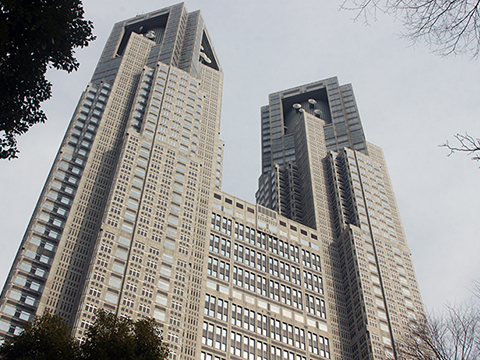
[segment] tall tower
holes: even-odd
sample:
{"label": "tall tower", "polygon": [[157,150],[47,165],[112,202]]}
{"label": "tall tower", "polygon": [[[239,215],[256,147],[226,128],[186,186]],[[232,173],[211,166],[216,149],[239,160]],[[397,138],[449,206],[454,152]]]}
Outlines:
{"label": "tall tower", "polygon": [[154,317],[161,325],[173,359],[266,359],[270,360],[345,359],[380,359],[396,357],[397,343],[409,320],[423,315],[423,307],[383,155],[381,149],[365,141],[351,85],[339,86],[336,77],[269,95],[269,105],[262,108],[262,168],[256,206],[221,191],[223,144],[219,137],[223,73],[199,11],[189,13],[183,4],[179,4],[115,24],[91,80],[80,99],[25,234],[0,298],[0,337],[7,338],[19,333],[22,323],[47,310],[62,316],[73,328],[76,338],[81,338],[100,307],[129,318]]}
{"label": "tall tower", "polygon": [[331,78],[269,95],[269,105],[261,108],[262,124],[262,174],[259,180],[259,190],[256,195],[258,203],[274,210],[283,215],[313,228],[317,228],[317,218],[323,213],[320,197],[325,187],[324,180],[319,179],[320,160],[326,155],[326,151],[347,147],[366,153],[366,144],[351,85],[339,86],[337,78]]}
{"label": "tall tower", "polygon": [[262,173],[259,179],[259,189],[256,194],[257,202],[292,220],[317,230],[324,264],[323,272],[327,280],[327,308],[334,309],[330,325],[332,339],[343,358],[394,357],[402,332],[408,332],[409,321],[423,316],[423,307],[411,259],[382,150],[373,144],[366,142],[351,85],[339,85],[336,77],[270,94],[268,106],[262,107]]}
{"label": "tall tower", "polygon": [[188,13],[184,5],[179,4],[115,24],[91,80],[80,99],[23,239],[1,296],[0,336],[19,334],[21,323],[46,310],[59,314],[81,335],[97,308],[104,308],[126,316],[153,316],[160,321],[165,321],[165,313],[151,305],[156,300],[161,304],[163,300],[156,290],[164,289],[160,277],[174,278],[179,287],[171,285],[167,294],[174,294],[184,308],[182,322],[192,321],[189,308],[198,307],[200,293],[184,300],[185,272],[189,273],[190,291],[201,287],[203,250],[206,235],[210,192],[221,187],[222,144],[219,139],[221,98],[223,75],[200,11]]}

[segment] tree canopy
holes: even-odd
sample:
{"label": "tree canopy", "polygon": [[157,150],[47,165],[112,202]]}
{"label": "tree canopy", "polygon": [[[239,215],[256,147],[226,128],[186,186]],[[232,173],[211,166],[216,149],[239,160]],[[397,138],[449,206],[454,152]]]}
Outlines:
{"label": "tree canopy", "polygon": [[100,310],[93,325],[88,328],[85,334],[85,338],[81,347],[84,360],[116,360],[120,359],[139,360],[159,360],[166,359],[169,353],[168,346],[162,342],[160,335],[160,330],[154,319],[141,319],[134,321],[127,318],[118,318],[113,314]]}
{"label": "tree canopy", "polygon": [[16,137],[28,131],[30,127],[37,123],[46,121],[46,116],[39,106],[51,97],[51,83],[44,77],[48,67],[71,72],[80,66],[74,55],[74,49],[86,47],[94,38],[92,22],[83,18],[84,12],[81,0],[44,0],[40,1],[22,0],[2,0],[0,6],[0,159],[12,159],[17,157],[18,151]]}
{"label": "tree canopy", "polygon": [[160,328],[153,318],[134,320],[126,318],[119,318],[115,314],[100,310],[96,314],[95,322],[86,331],[81,345],[74,339],[69,328],[60,316],[51,314],[47,312],[43,315],[24,325],[24,329],[20,334],[5,342],[0,348],[0,360],[7,360],[133,360],[164,360],[168,358],[169,351],[168,347],[162,340]]}
{"label": "tree canopy", "polygon": [[34,360],[51,360],[78,359],[80,354],[80,349],[78,344],[72,336],[69,328],[60,316],[46,312],[43,316],[37,317],[31,322],[26,323],[23,330],[20,334],[5,342],[0,348],[0,359],[5,360]]}

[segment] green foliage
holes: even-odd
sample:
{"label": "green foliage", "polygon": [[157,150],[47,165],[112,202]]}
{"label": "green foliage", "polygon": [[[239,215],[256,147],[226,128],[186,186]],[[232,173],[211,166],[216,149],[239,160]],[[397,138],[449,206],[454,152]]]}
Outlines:
{"label": "green foliage", "polygon": [[87,329],[84,340],[80,346],[71,335],[71,330],[60,316],[47,313],[40,317],[35,317],[32,323],[26,323],[21,334],[5,342],[0,348],[0,360],[109,360],[164,360],[168,358],[169,351],[168,346],[164,344],[160,335],[160,330],[154,319],[141,319],[134,321],[130,319],[120,318],[103,310],[98,310],[94,324]]}
{"label": "green foliage", "polygon": [[51,83],[45,79],[45,74],[48,67],[70,72],[78,68],[79,64],[74,55],[74,48],[87,46],[95,37],[92,33],[93,27],[92,22],[83,19],[84,13],[81,0],[43,0],[39,1],[25,0],[2,0],[0,6],[0,139],[0,159],[12,159],[17,157],[16,137],[28,131],[30,127],[37,123],[46,121],[46,115],[40,108],[40,104],[51,97]]}
{"label": "green foliage", "polygon": [[5,360],[51,360],[78,359],[80,349],[78,344],[71,335],[70,329],[59,315],[53,315],[47,312],[42,317],[37,317],[31,322],[25,324],[22,333],[7,341],[0,347],[0,359]]}
{"label": "green foliage", "polygon": [[97,312],[97,317],[95,323],[87,329],[85,340],[81,347],[84,359],[89,360],[115,360],[119,359],[138,360],[162,360],[167,358],[169,353],[168,346],[163,343],[159,335],[160,331],[159,327],[153,319],[141,319],[134,321],[124,318],[119,318],[112,314],[101,310]]}

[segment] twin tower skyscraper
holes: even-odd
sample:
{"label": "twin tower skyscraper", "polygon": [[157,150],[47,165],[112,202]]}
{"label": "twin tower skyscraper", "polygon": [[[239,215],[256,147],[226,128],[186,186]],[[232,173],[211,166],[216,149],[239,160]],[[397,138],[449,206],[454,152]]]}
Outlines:
{"label": "twin tower skyscraper", "polygon": [[96,310],[103,308],[124,317],[154,317],[163,327],[163,335],[171,349],[170,359],[244,359],[253,360],[360,359],[395,358],[399,340],[412,320],[423,316],[423,306],[382,150],[365,139],[351,85],[340,85],[335,77],[271,94],[268,105],[261,108],[262,166],[256,206],[221,191],[223,143],[219,138],[223,72],[199,10],[189,13],[182,3],[117,23],[114,27],[92,77],[80,99],[25,234],[0,299],[0,337],[7,338],[19,333],[22,323],[47,310],[62,316],[80,339],[93,320]]}

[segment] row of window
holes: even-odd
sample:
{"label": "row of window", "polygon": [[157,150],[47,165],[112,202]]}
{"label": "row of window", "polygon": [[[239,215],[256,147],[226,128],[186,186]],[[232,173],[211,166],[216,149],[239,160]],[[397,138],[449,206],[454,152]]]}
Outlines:
{"label": "row of window", "polygon": [[[273,318],[271,318],[269,330],[266,316],[259,313],[255,314],[255,312],[244,307],[232,304],[231,311],[231,322],[232,324],[250,331],[255,332],[264,336],[269,336],[269,331],[271,337],[280,341],[281,333],[277,331],[276,335],[272,325]],[[224,322],[228,322],[229,306],[229,302],[219,298],[206,294],[205,300],[204,313],[206,315]],[[310,313],[319,317],[326,318],[326,312],[325,303],[322,299],[310,295],[306,295],[306,310]]]}
{"label": "row of window", "polygon": [[[248,331],[255,332],[255,323],[257,326],[257,333],[266,337],[268,336],[272,339],[290,346],[294,346],[298,349],[302,350],[306,350],[308,344],[308,352],[328,358],[330,357],[329,340],[324,337],[303,329],[261,314],[257,313],[255,318],[255,312],[244,308],[242,313],[242,307],[234,305],[232,305],[232,314],[235,314],[235,319],[232,315],[232,324],[240,327],[243,319],[244,328]],[[257,341],[257,346],[255,346],[256,337],[235,331],[230,331],[230,353],[237,356],[242,356],[246,359],[255,359],[256,354],[258,359],[268,359],[269,355],[267,349],[270,347],[273,360],[276,358],[278,347],[270,346],[265,342]],[[212,347],[225,352],[227,347],[227,337],[228,329],[218,325],[205,321],[203,325],[202,340],[202,344]],[[290,359],[290,355],[287,351],[286,359]]]}
{"label": "row of window", "polygon": [[[269,257],[268,260],[268,270],[269,274],[280,278],[301,286],[300,268],[288,264],[282,261]],[[208,261],[208,274],[225,281],[229,282],[230,278],[230,263],[209,256]],[[303,271],[303,279],[304,287],[317,293],[323,294],[323,284],[322,277],[307,271]],[[243,275],[245,272],[245,287],[249,289],[251,283],[254,287],[255,274],[253,272],[234,266],[234,285],[243,286]],[[266,256],[257,252],[256,257],[256,266],[257,270],[266,273]],[[246,260],[247,256],[245,256],[245,262],[255,268],[255,253],[252,249],[248,256],[250,260]],[[263,294],[262,288],[259,286],[258,294]],[[257,275],[259,284],[261,277]],[[252,283],[247,282],[249,279],[253,281]],[[234,249],[234,253],[240,250]]]}
{"label": "row of window", "polygon": [[303,309],[302,292],[295,289],[272,280],[268,280],[266,278],[246,270],[245,273],[242,268],[233,267],[233,284],[263,296],[269,296],[269,298],[283,303],[290,306],[292,305],[301,310]]}
{"label": "row of window", "polygon": [[[262,233],[241,224],[235,222],[235,238],[243,241],[244,239],[251,244],[268,251],[296,262],[300,264],[300,256],[298,246],[291,245],[272,236]],[[258,253],[255,257],[255,250],[239,244],[234,244],[234,260],[244,263],[249,266],[255,267],[255,259],[259,259]],[[231,242],[211,233],[210,240],[210,250],[216,253],[220,253],[224,256],[230,257]],[[312,252],[302,249],[302,264],[320,272],[321,266],[320,256]],[[212,221],[211,225],[212,229],[219,230],[219,223],[222,217],[212,212]],[[226,224],[228,230],[228,225],[231,221],[224,217],[222,224]],[[224,232],[228,235],[228,231]]]}

